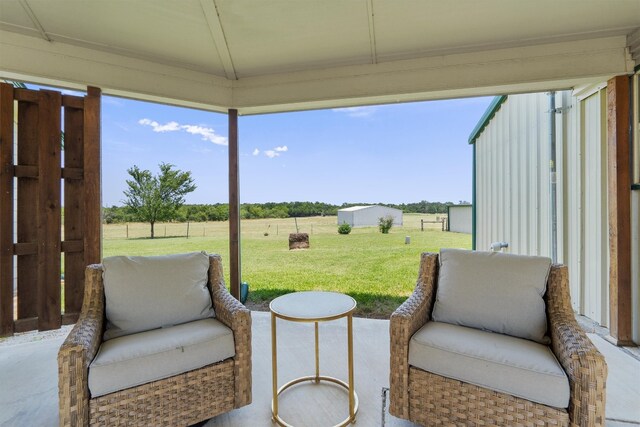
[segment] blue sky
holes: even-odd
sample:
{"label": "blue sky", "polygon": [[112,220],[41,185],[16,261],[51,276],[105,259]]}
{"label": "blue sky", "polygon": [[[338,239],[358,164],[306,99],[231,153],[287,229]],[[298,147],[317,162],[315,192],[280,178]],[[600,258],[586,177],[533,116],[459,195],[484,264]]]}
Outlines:
{"label": "blue sky", "polygon": [[[337,204],[347,202],[388,203],[471,200],[472,147],[467,144],[468,136],[491,101],[491,97],[465,99],[249,116],[239,117],[241,203],[256,203],[274,201],[319,201]],[[191,171],[198,189],[187,196],[186,203],[223,203],[228,201],[227,160],[227,115],[104,96],[102,110],[103,206],[121,205],[128,170],[133,164],[156,173],[159,162],[173,163],[178,169]]]}

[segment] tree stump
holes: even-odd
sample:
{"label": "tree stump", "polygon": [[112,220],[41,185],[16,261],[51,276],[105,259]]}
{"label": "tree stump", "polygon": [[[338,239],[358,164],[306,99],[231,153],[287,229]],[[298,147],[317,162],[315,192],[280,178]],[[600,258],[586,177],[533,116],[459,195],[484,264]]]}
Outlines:
{"label": "tree stump", "polygon": [[309,249],[309,237],[308,233],[289,233],[289,250],[298,249]]}

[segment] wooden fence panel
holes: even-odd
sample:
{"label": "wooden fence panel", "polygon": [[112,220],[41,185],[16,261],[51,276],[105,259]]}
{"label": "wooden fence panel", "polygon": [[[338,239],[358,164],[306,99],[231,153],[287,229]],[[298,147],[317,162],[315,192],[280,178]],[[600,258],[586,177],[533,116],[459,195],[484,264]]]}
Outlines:
{"label": "wooden fence panel", "polygon": [[38,165],[38,104],[33,102],[22,101],[18,103],[18,125],[17,166],[26,170],[35,169],[35,176],[18,176],[17,181],[17,245],[28,246],[33,249],[27,253],[17,254],[17,291],[20,296],[17,302],[17,319],[37,318],[38,276],[37,240],[38,236],[37,220],[38,216],[38,181],[37,177]]}
{"label": "wooden fence panel", "polygon": [[100,263],[102,258],[101,245],[102,238],[101,191],[101,169],[100,165],[101,153],[101,89],[94,87],[88,87],[87,95],[84,105],[84,162],[85,222],[84,251],[86,264]]}
{"label": "wooden fence panel", "polygon": [[2,83],[0,87],[0,336],[13,334],[13,275],[14,271],[13,256],[13,211],[14,207],[13,184],[13,168],[14,146],[13,130],[14,110],[13,86]]}
{"label": "wooden fence panel", "polygon": [[[100,98],[100,89],[90,87],[86,97],[63,96],[57,91],[17,88],[3,82],[0,86],[0,336],[37,329],[50,330],[76,321],[82,306],[84,283],[84,269],[87,264],[101,261]],[[61,252],[64,252],[64,308],[61,293]],[[64,182],[64,237],[62,233],[62,206],[61,193],[63,178]],[[62,138],[62,111],[64,107],[64,142]],[[17,272],[17,288],[14,290],[14,271]],[[17,189],[17,203],[14,200],[14,184]],[[14,205],[17,205],[17,219],[14,215]],[[64,166],[61,157],[64,153]]]}
{"label": "wooden fence panel", "polygon": [[66,317],[80,312],[83,296],[84,274],[85,263],[83,247],[84,223],[84,183],[82,179],[84,152],[83,138],[84,118],[84,110],[75,108],[68,107],[64,108],[64,129],[65,133],[64,146],[64,206],[65,210],[64,219],[64,247],[65,255],[64,262],[65,266],[64,273],[64,311]]}
{"label": "wooden fence panel", "polygon": [[61,183],[61,162],[60,158],[61,146],[61,96],[59,92],[41,90],[40,95],[40,115],[38,123],[39,131],[39,207],[38,252],[39,275],[38,286],[38,330],[58,329],[61,325],[61,290],[60,285],[61,253],[61,205],[60,201]]}

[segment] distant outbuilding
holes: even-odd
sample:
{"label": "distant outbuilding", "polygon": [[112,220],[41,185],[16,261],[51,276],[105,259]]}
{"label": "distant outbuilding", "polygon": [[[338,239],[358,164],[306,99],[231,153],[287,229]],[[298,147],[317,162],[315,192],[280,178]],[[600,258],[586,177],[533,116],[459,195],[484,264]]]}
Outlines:
{"label": "distant outbuilding", "polygon": [[378,205],[372,205],[370,206],[355,206],[338,210],[338,214],[337,219],[338,225],[346,223],[353,227],[360,227],[377,226],[380,218],[388,216],[394,217],[393,226],[399,226],[403,225],[403,213],[401,210]]}
{"label": "distant outbuilding", "polygon": [[448,226],[447,231],[472,234],[472,205],[468,204],[463,205],[452,205],[447,207],[448,217]]}

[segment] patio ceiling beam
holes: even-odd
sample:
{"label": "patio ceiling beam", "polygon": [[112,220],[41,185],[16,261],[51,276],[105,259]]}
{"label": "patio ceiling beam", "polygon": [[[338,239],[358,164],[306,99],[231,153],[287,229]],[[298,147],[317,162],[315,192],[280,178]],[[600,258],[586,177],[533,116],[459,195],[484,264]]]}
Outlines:
{"label": "patio ceiling beam", "polygon": [[605,80],[613,76],[632,72],[634,65],[627,48],[625,35],[600,38],[476,52],[469,52],[372,64],[358,65],[246,78],[234,82],[233,94],[234,106],[243,114],[255,114],[278,111],[288,111],[368,104],[401,102],[469,96],[489,95],[571,88],[581,81],[590,82]]}
{"label": "patio ceiling beam", "polygon": [[226,74],[227,79],[232,80],[237,80],[237,75],[233,63],[228,45],[215,2],[215,0],[199,0],[214,43]]}
{"label": "patio ceiling beam", "polygon": [[354,65],[251,77],[233,80],[207,73],[183,68],[174,64],[156,62],[59,42],[49,43],[37,38],[0,30],[0,77],[83,90],[88,85],[102,87],[104,95],[113,95],[226,113],[229,108],[237,109],[240,115],[401,102],[566,89],[581,84],[587,84],[633,72],[634,65],[625,35],[478,51],[471,51],[373,64]]}
{"label": "patio ceiling beam", "polygon": [[99,87],[103,90],[103,95],[113,95],[153,102],[226,113],[231,103],[232,81],[211,74],[156,62],[59,42],[50,43],[40,39],[8,31],[0,30],[0,77],[85,91],[88,85]]}

